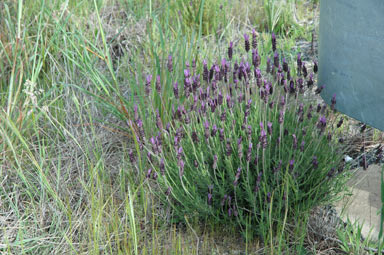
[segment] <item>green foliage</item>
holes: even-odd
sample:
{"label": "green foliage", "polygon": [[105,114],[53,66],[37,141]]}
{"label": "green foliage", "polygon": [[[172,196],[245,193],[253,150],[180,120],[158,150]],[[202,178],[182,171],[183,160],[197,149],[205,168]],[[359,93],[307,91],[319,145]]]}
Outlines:
{"label": "green foliage", "polygon": [[337,234],[340,240],[340,247],[345,253],[350,254],[377,254],[375,248],[372,249],[371,247],[375,247],[373,239],[371,235],[373,230],[369,231],[368,235],[363,237],[362,228],[363,230],[363,225],[357,221],[352,222],[351,220],[347,219],[345,226],[338,230],[337,229]]}
{"label": "green foliage", "polygon": [[[342,161],[342,151],[336,139],[331,137],[332,125],[327,118],[333,113],[323,106],[317,112],[311,105],[300,103],[304,87],[310,78],[300,75],[295,85],[294,78],[286,83],[281,81],[282,70],[270,66],[270,72],[261,72],[260,68],[265,69],[267,64],[265,57],[256,61],[248,53],[210,66],[204,64],[203,71],[192,66],[185,69],[183,81],[179,81],[178,91],[169,100],[174,102],[172,113],[173,121],[165,125],[156,113],[152,123],[157,123],[157,128],[152,131],[155,137],[145,139],[139,130],[136,134],[143,141],[149,141],[141,145],[146,148],[149,165],[147,178],[153,178],[158,186],[155,190],[164,203],[172,207],[175,221],[184,221],[184,215],[221,224],[232,224],[241,228],[243,233],[251,231],[251,236],[256,235],[273,240],[276,233],[283,233],[287,222],[295,218],[302,218],[314,207],[330,201],[339,190],[345,178]],[[259,47],[261,57],[269,55],[265,48]],[[245,61],[254,62],[253,68]],[[134,123],[141,123],[140,119],[136,118]],[[160,109],[152,108],[154,113]],[[283,89],[279,83],[285,84]]]}
{"label": "green foliage", "polygon": [[[214,186],[214,201],[211,208],[206,207],[208,184],[219,185],[208,178],[199,187],[205,190],[197,192],[190,181],[184,186],[191,191],[207,213],[184,215],[173,195],[163,198],[177,209],[173,211],[174,221],[184,221],[188,227],[186,231],[171,227],[159,216],[168,215],[145,187],[146,150],[139,150],[142,145],[135,139],[139,125],[126,126],[126,119],[134,120],[133,106],[139,104],[139,116],[143,119],[146,136],[157,135],[156,124],[150,117],[156,114],[157,108],[164,126],[173,119],[172,106],[190,105],[192,100],[181,97],[180,102],[173,95],[173,83],[179,81],[180,95],[183,95],[184,70],[196,60],[195,73],[201,73],[204,57],[211,66],[221,50],[220,44],[239,31],[239,27],[260,25],[241,12],[235,17],[234,12],[240,8],[262,8],[262,1],[256,2],[234,1],[218,0],[192,1],[193,8],[189,8],[189,1],[154,0],[34,1],[6,1],[0,2],[0,86],[3,111],[0,115],[1,169],[0,209],[3,213],[2,240],[0,251],[5,254],[60,254],[64,253],[111,254],[203,254],[222,254],[228,250],[228,244],[217,248],[215,236],[238,244],[237,226],[244,228],[249,251],[259,249],[259,243],[250,241],[256,219],[263,223],[257,229],[269,236],[269,225],[282,232],[285,225],[274,219],[276,207],[285,203],[277,203],[281,190],[273,191],[273,204],[261,204],[269,189],[264,182],[254,208],[266,205],[257,219],[248,218],[249,224],[243,222],[248,215],[245,207],[249,204],[245,179],[242,175],[237,186],[239,205],[243,206],[238,225],[228,216],[211,221],[216,228],[207,229],[198,219],[211,219],[217,204],[218,186]],[[236,104],[227,118],[239,118],[232,133],[230,120],[225,122],[225,135],[232,138],[233,155],[227,159],[219,156],[218,163],[225,176],[221,189],[231,189],[233,173],[243,162],[235,156],[237,145],[235,139],[245,131],[239,127],[245,104]],[[216,154],[224,152],[217,139],[209,138],[208,143],[195,145],[183,139],[182,144],[187,158],[192,159],[196,153],[193,148],[198,148],[199,162],[212,164],[212,149],[217,149]],[[179,198],[187,197],[178,185],[178,165],[170,141],[164,141],[167,172],[175,174],[162,180],[175,180],[174,186]],[[150,96],[145,94],[145,74],[153,74]],[[209,165],[194,173],[199,179],[206,171],[207,177],[215,177]],[[256,115],[248,120],[258,122],[256,107],[263,107],[263,102],[253,102],[251,112]],[[184,134],[189,135],[192,127],[202,135],[203,128],[194,120]],[[173,136],[181,122],[171,122],[170,133],[164,133],[164,138]],[[167,187],[155,181],[150,187],[155,193]],[[263,46],[261,66],[265,69],[265,55],[270,47],[268,43]],[[109,52],[117,44],[123,48],[121,57]],[[173,72],[168,72],[166,66],[169,53],[173,58]],[[158,168],[158,155],[153,155],[152,175]],[[265,152],[266,156],[273,153],[273,136]],[[156,75],[161,77],[161,92],[156,91]],[[218,117],[208,113],[205,119],[218,123]],[[257,122],[251,140],[256,142],[259,129]],[[261,172],[261,167],[250,164],[248,168],[256,173]],[[128,164],[133,151],[138,152],[134,164]],[[294,201],[295,190],[290,192],[288,201]],[[281,183],[291,185],[283,173]],[[185,166],[186,177],[190,175],[190,165]],[[273,156],[262,164],[273,164]],[[274,132],[280,130],[274,120],[273,124]],[[287,226],[289,217],[296,213],[287,211]],[[189,201],[186,212],[193,211]],[[243,141],[244,150],[248,141],[246,137]],[[257,21],[259,15],[250,11]],[[297,222],[305,218],[297,215]],[[244,249],[241,241],[237,249]],[[270,80],[272,75],[263,74]],[[235,98],[239,91],[234,89]],[[288,148],[280,150],[289,153]],[[217,111],[226,107],[225,103]]]}
{"label": "green foliage", "polygon": [[178,17],[178,21],[181,25],[183,30],[187,34],[193,31],[199,31],[203,35],[208,35],[213,34],[221,30],[225,27],[227,22],[225,8],[226,1],[220,0],[192,0],[190,1],[178,0],[173,2],[170,6],[171,10],[173,10],[173,17]]}
{"label": "green foliage", "polygon": [[281,0],[277,1],[273,0],[264,0],[264,9],[266,21],[269,31],[274,31],[275,33],[287,35],[297,31],[294,30],[302,30],[296,20],[297,19],[296,15],[297,11],[296,2],[295,0]]}

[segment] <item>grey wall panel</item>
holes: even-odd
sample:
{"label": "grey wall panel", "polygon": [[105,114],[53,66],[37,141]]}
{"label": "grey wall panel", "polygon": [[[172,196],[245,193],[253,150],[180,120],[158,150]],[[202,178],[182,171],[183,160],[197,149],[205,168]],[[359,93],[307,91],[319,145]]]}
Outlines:
{"label": "grey wall panel", "polygon": [[332,96],[336,94],[337,103],[336,109],[352,117],[384,131],[384,0],[320,0],[320,7],[319,63],[319,85],[326,85],[321,95],[326,102],[330,103]]}

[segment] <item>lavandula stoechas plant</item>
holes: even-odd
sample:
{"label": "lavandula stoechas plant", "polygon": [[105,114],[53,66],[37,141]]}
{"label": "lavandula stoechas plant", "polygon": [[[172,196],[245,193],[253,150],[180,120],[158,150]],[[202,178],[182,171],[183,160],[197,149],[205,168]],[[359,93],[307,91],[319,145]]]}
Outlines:
{"label": "lavandula stoechas plant", "polygon": [[[258,231],[258,226],[265,223],[269,208],[273,208],[271,217],[275,219],[282,218],[281,211],[286,210],[288,217],[309,211],[312,207],[329,200],[338,187],[333,185],[343,176],[343,171],[331,171],[340,168],[342,156],[334,137],[327,135],[333,126],[327,115],[333,111],[322,110],[321,105],[319,111],[301,101],[304,90],[316,81],[314,72],[307,70],[300,54],[296,57],[298,76],[294,77],[289,71],[296,69],[283,58],[280,64],[280,56],[284,56],[276,47],[276,35],[272,36],[273,53],[262,54],[264,44],[256,42],[256,35],[254,31],[251,44],[248,34],[244,35],[244,47],[230,43],[225,57],[219,55],[216,62],[201,61],[203,66],[191,68],[187,64],[180,80],[172,80],[173,90],[169,99],[172,104],[172,122],[161,125],[157,109],[153,110],[156,125],[152,127],[157,138],[151,139],[152,143],[144,146],[151,154],[148,168],[157,172],[156,178],[147,178],[148,182],[158,185],[159,196],[174,209],[175,219],[183,221],[184,215],[197,213],[200,219],[214,219],[220,222],[233,222],[242,228],[249,223]],[[177,68],[171,67],[173,58],[169,58],[166,67],[169,72]],[[162,89],[159,82],[156,87],[157,92]],[[243,56],[235,56],[239,52],[243,52]],[[150,85],[150,75],[146,83]]]}

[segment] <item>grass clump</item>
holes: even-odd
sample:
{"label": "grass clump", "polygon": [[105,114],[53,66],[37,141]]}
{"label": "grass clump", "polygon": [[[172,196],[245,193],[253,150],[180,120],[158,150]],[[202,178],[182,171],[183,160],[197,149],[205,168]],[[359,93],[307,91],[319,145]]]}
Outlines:
{"label": "grass clump", "polygon": [[[172,121],[164,123],[159,113],[161,109],[153,108],[155,128],[151,127],[155,136],[145,138],[143,122],[135,106],[134,121],[128,121],[139,145],[141,157],[146,159],[148,166],[146,177],[153,180],[152,190],[160,197],[164,204],[172,207],[174,222],[185,222],[186,216],[216,224],[227,224],[236,226],[248,237],[260,236],[264,241],[272,242],[278,237],[283,239],[287,223],[297,219],[305,219],[312,208],[330,201],[340,190],[345,179],[342,151],[339,141],[332,136],[336,128],[330,122],[331,110],[325,105],[315,107],[302,101],[304,91],[314,83],[314,73],[308,71],[299,54],[296,65],[290,67],[285,59],[279,59],[283,54],[276,49],[276,36],[272,35],[272,52],[258,44],[256,34],[253,33],[252,43],[246,33],[244,37],[245,55],[235,56],[241,50],[231,42],[228,48],[228,57],[210,65],[204,60],[202,69],[197,69],[194,63],[186,65],[183,79],[174,81],[173,94],[168,100],[173,104],[169,114]],[[160,95],[162,88],[159,78],[151,80],[149,75],[145,87],[150,98],[152,86]],[[168,72],[173,72],[172,61],[167,64]],[[131,162],[136,160],[132,152]],[[318,72],[316,63],[313,72]],[[320,86],[316,92],[322,91]],[[332,108],[336,102],[334,97]]]}
{"label": "grass clump", "polygon": [[181,24],[183,31],[187,32],[187,34],[193,31],[200,31],[202,35],[209,35],[213,33],[216,33],[219,29],[223,29],[227,22],[225,9],[226,1],[218,0],[192,0],[190,1],[176,1],[169,7],[176,12],[172,15],[179,18],[179,24]]}

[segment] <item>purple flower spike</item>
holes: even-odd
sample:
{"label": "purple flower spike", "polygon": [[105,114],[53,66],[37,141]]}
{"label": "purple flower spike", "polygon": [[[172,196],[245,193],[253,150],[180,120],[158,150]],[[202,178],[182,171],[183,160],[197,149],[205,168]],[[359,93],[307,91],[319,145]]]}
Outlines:
{"label": "purple flower spike", "polygon": [[217,101],[218,101],[218,105],[222,105],[223,101],[223,96],[221,90],[220,90],[218,94]]}
{"label": "purple flower spike", "polygon": [[162,175],[164,176],[165,172],[164,158],[161,158],[159,165],[159,168]]}
{"label": "purple flower spike", "polygon": [[140,118],[137,122],[137,124],[139,131],[139,138],[142,139],[143,139],[145,135],[143,125],[143,123],[141,119]]}
{"label": "purple flower spike", "polygon": [[287,80],[286,78],[283,82],[283,86],[285,94],[286,93],[288,93],[288,89]]}
{"label": "purple flower spike", "polygon": [[229,60],[232,60],[233,52],[233,42],[230,42],[230,44],[228,48],[228,56]]}
{"label": "purple flower spike", "polygon": [[226,155],[229,156],[232,154],[232,149],[231,144],[229,139],[227,139],[226,144]]}
{"label": "purple flower spike", "polygon": [[289,161],[289,169],[292,170],[293,170],[295,161],[296,160],[292,159]]}
{"label": "purple flower spike", "polygon": [[242,170],[240,166],[237,170],[237,172],[235,176],[235,181],[234,179],[233,185],[236,187],[238,184],[239,179],[241,174],[241,170]]}
{"label": "purple flower spike", "polygon": [[300,151],[303,152],[304,152],[305,141],[302,141],[300,147]]}
{"label": "purple flower spike", "polygon": [[163,124],[158,110],[156,110],[156,125],[159,130],[162,130],[163,128]]}
{"label": "purple flower spike", "polygon": [[318,65],[317,61],[314,61],[314,66],[313,67],[314,73],[317,73],[318,71]]}
{"label": "purple flower spike", "polygon": [[276,37],[274,33],[272,31],[272,37],[271,35],[272,39],[272,51],[275,52],[276,50]]}
{"label": "purple flower spike", "polygon": [[248,110],[251,108],[252,100],[253,99],[249,99],[247,103],[246,108]]}
{"label": "purple flower spike", "polygon": [[323,85],[319,87],[315,90],[316,95],[317,94],[320,94],[324,88],[326,86]]}
{"label": "purple flower spike", "polygon": [[225,68],[227,63],[226,64],[226,60],[224,57],[221,62],[222,69],[223,68]]}
{"label": "purple flower spike", "polygon": [[278,55],[277,50],[274,54],[274,65],[277,69],[279,66],[279,53]]}
{"label": "purple flower spike", "polygon": [[298,75],[301,75],[302,63],[301,57],[301,53],[298,53],[297,58],[297,65]]}
{"label": "purple flower spike", "polygon": [[314,84],[313,73],[311,73],[307,82],[307,86],[309,87],[313,85]]}
{"label": "purple flower spike", "polygon": [[218,65],[215,65],[214,68],[215,76],[215,80],[218,81],[221,79],[220,73],[220,69]]}
{"label": "purple flower spike", "polygon": [[152,171],[151,167],[150,169],[148,169],[146,176],[147,179],[149,179],[151,175]]}
{"label": "purple flower spike", "polygon": [[293,149],[295,150],[297,147],[297,138],[295,134],[292,134],[293,142]]}
{"label": "purple flower spike", "polygon": [[220,120],[224,122],[225,120],[226,122],[226,111],[223,111],[220,116]]}
{"label": "purple flower spike", "polygon": [[294,85],[294,81],[292,80],[290,80],[289,91],[292,95],[293,94],[297,91],[296,90]]}
{"label": "purple flower spike", "polygon": [[193,131],[192,134],[192,141],[197,144],[198,142],[199,144],[199,139],[197,134],[196,131]]}
{"label": "purple flower spike", "polygon": [[227,95],[226,99],[227,105],[228,108],[232,108],[232,104],[230,95]]}
{"label": "purple flower spike", "polygon": [[266,148],[268,144],[267,139],[267,135],[264,129],[261,130],[261,131],[259,140],[264,150]]}
{"label": "purple flower spike", "polygon": [[190,76],[190,70],[188,69],[184,69],[184,74],[185,78],[189,78]]}
{"label": "purple flower spike", "polygon": [[212,194],[210,193],[208,193],[208,205],[212,205]]}
{"label": "purple flower spike", "polygon": [[223,128],[219,130],[219,138],[222,143],[224,140],[224,129]]}
{"label": "purple flower spike", "polygon": [[135,163],[135,157],[133,153],[133,150],[131,149],[130,148],[128,152],[129,158],[131,163]]}
{"label": "purple flower spike", "polygon": [[337,128],[340,128],[343,123],[343,118],[342,116],[337,124]]}
{"label": "purple flower spike", "polygon": [[279,124],[282,124],[284,120],[284,111],[280,111],[279,116],[279,121],[278,119]]}
{"label": "purple flower spike", "polygon": [[333,94],[331,101],[331,108],[333,111],[336,104],[336,94]]}
{"label": "purple flower spike", "polygon": [[219,156],[215,155],[214,156],[213,167],[212,165],[213,169],[215,169],[217,168],[217,163],[218,157]]}
{"label": "purple flower spike", "polygon": [[216,134],[218,130],[216,125],[215,124],[212,126],[211,135],[213,138]]}
{"label": "purple flower spike", "polygon": [[307,132],[306,133],[306,128],[303,128],[302,131],[302,136],[306,136]]}
{"label": "purple flower spike", "polygon": [[284,72],[288,72],[288,63],[287,63],[285,58],[283,58],[282,62],[283,60],[283,70]]}
{"label": "purple flower spike", "polygon": [[173,90],[175,98],[178,99],[179,97],[178,84],[176,81],[173,86]]}
{"label": "purple flower spike", "polygon": [[266,71],[268,73],[272,72],[271,71],[271,61],[269,57],[267,58]]}
{"label": "purple flower spike", "polygon": [[206,121],[204,123],[205,134],[205,138],[208,139],[210,134],[209,133],[209,123],[210,122]]}
{"label": "purple flower spike", "polygon": [[320,131],[323,132],[326,126],[327,122],[326,118],[325,116],[321,116],[319,119],[317,126]]}
{"label": "purple flower spike", "polygon": [[245,32],[244,36],[245,44],[245,49],[247,53],[250,49],[250,46],[249,37]]}
{"label": "purple flower spike", "polygon": [[203,63],[203,80],[208,82],[208,79],[209,73],[207,65],[207,62],[204,58]]}
{"label": "purple flower spike", "polygon": [[150,84],[152,79],[152,75],[148,74],[146,77],[146,83],[149,84]]}
{"label": "purple flower spike", "polygon": [[312,160],[313,168],[316,169],[318,168],[318,163],[319,165],[318,160],[316,156],[313,156]]}
{"label": "purple flower spike", "polygon": [[257,35],[255,29],[253,29],[252,32],[252,48],[255,49],[257,48]]}
{"label": "purple flower spike", "polygon": [[304,106],[303,103],[300,103],[299,107],[298,112],[299,115],[303,113]]}
{"label": "purple flower spike", "polygon": [[271,201],[271,194],[269,191],[267,194],[267,202],[270,203]]}
{"label": "purple flower spike", "polygon": [[183,148],[180,146],[177,150],[177,158],[180,159],[182,158],[183,154]]}
{"label": "purple flower spike", "polygon": [[269,135],[272,135],[272,124],[273,123],[269,122],[267,124],[267,130]]}

